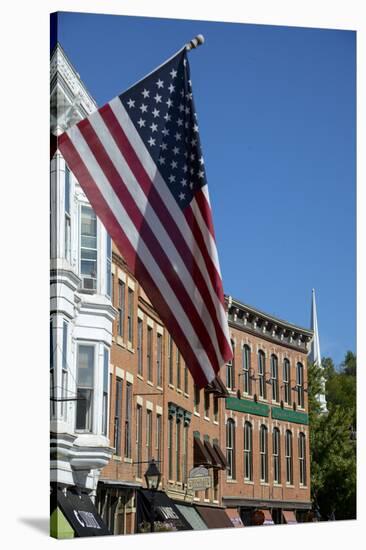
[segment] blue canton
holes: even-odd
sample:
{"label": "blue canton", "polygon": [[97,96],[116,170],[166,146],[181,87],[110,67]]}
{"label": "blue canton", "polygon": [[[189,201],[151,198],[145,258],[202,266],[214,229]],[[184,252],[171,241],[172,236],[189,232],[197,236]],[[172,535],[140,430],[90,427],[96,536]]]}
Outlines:
{"label": "blue canton", "polygon": [[193,100],[187,51],[183,50],[161,67],[124,93],[119,96],[124,106],[151,155],[161,174],[180,207],[184,209],[191,201],[196,192],[207,183],[200,143],[198,123]]}

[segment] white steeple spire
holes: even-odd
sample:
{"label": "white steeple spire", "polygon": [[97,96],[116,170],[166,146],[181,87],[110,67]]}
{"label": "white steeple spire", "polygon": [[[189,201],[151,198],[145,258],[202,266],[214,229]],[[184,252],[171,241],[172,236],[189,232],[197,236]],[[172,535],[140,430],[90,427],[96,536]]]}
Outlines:
{"label": "white steeple spire", "polygon": [[[314,335],[309,356],[309,361],[314,362],[319,368],[323,369],[321,361],[320,342],[319,336],[317,314],[315,293],[315,289],[312,289],[311,321],[311,328],[314,332]],[[322,389],[321,393],[317,396],[320,404],[322,412],[327,412],[327,408],[325,394],[325,380],[322,376]]]}

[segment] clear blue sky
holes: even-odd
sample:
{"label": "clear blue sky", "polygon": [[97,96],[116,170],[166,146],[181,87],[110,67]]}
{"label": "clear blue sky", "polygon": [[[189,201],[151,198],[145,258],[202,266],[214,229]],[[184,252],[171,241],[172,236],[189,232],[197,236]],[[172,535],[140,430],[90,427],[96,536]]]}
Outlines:
{"label": "clear blue sky", "polygon": [[225,291],[238,299],[293,323],[308,327],[310,320],[311,288],[316,290],[322,356],[330,356],[339,364],[348,349],[355,351],[356,329],[355,323],[356,243],[355,88],[356,69],[355,64],[356,33],[349,31],[314,29],[131,17],[62,13],[59,20],[59,41],[90,92],[100,106],[120,93],[164,61],[196,34],[203,33],[206,44],[190,54],[191,74],[213,210],[216,234]]}

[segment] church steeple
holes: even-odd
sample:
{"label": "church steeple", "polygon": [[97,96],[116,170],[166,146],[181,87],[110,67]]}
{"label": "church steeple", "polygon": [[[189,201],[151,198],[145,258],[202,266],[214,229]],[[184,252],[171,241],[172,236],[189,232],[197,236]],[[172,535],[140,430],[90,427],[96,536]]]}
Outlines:
{"label": "church steeple", "polygon": [[[321,360],[320,343],[318,325],[317,313],[315,293],[315,289],[312,289],[311,319],[311,327],[314,333],[313,342],[312,340],[311,350],[309,354],[309,361],[314,363],[323,370]],[[321,393],[317,396],[320,404],[322,412],[327,412],[327,407],[325,393],[325,379],[326,378],[322,377],[322,388]]]}

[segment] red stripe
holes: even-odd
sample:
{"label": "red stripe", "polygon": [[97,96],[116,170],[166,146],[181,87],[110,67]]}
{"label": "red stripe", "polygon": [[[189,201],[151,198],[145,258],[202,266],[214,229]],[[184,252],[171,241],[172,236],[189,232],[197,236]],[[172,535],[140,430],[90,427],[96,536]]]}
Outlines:
{"label": "red stripe", "polygon": [[208,230],[211,234],[215,241],[215,235],[212,217],[212,210],[202,189],[196,193],[194,198],[198,206],[202,216],[207,226]]}
{"label": "red stripe", "polygon": [[224,296],[221,278],[219,274],[208,250],[207,249],[205,241],[198,223],[195,215],[190,205],[184,209],[184,215],[197,243],[199,249],[204,259],[207,269],[210,276],[211,282],[222,304],[224,305]]}
{"label": "red stripe", "polygon": [[[143,166],[137,156],[117,118],[114,114],[109,104],[98,110],[117,145],[134,175],[148,199],[156,214],[162,222],[168,233],[175,244],[176,248],[197,286],[213,321],[221,354],[225,361],[228,354],[231,354],[231,349],[223,330],[217,315],[216,309],[208,289],[207,284],[193,255],[181,233],[175,221],[151,181]],[[222,303],[223,303],[223,295],[222,282],[218,289],[214,278],[210,276],[214,283],[213,287]]]}
{"label": "red stripe", "polygon": [[65,133],[59,138],[59,148],[67,163],[82,187],[88,199],[95,207],[96,212],[116,245],[121,250],[130,270],[138,280],[144,281],[143,288],[149,298],[155,305],[163,322],[167,329],[179,342],[179,348],[184,360],[196,383],[200,388],[204,387],[208,381],[186,337],[160,291],[129,241],[122,228],[97,187],[92,177],[67,134]]}
{"label": "red stripe", "polygon": [[161,270],[164,274],[200,340],[215,371],[218,372],[220,364],[209,334],[193,303],[191,298],[178,276],[173,266],[169,257],[164,251],[148,223],[136,204],[134,199],[125,183],[116,169],[93,127],[87,118],[79,123],[79,129],[94,156],[120,201],[126,210],[129,217],[135,226],[137,231],[151,253]]}

